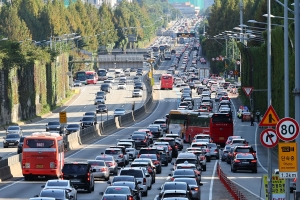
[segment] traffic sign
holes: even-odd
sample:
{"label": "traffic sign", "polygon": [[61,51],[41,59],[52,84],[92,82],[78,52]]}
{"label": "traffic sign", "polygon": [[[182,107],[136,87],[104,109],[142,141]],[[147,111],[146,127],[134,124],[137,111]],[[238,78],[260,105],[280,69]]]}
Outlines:
{"label": "traffic sign", "polygon": [[238,70],[235,70],[234,73],[234,75],[238,75],[239,74]]}
{"label": "traffic sign", "polygon": [[232,75],[233,75],[233,71],[230,71],[229,74]]}
{"label": "traffic sign", "polygon": [[262,144],[263,145],[268,148],[270,148],[274,147],[278,144],[279,140],[278,136],[277,135],[275,130],[270,128],[266,129],[262,132],[260,136],[260,140]]}
{"label": "traffic sign", "polygon": [[284,141],[291,141],[297,138],[297,137],[299,133],[299,125],[297,121],[292,118],[287,117],[282,119],[277,123],[276,127],[276,131],[278,135],[279,138]]}
{"label": "traffic sign", "polygon": [[276,126],[277,122],[278,124],[279,118],[276,112],[272,106],[273,105],[270,105],[264,115],[262,119],[259,124],[259,126]]}
{"label": "traffic sign", "polygon": [[279,172],[280,179],[281,178],[285,178],[292,179],[297,178],[297,172]]}
{"label": "traffic sign", "polygon": [[[272,175],[272,199],[277,200],[286,198],[285,197],[285,179],[281,178],[276,174],[277,175]],[[265,192],[265,200],[272,200],[268,198],[268,179],[269,179],[267,174],[265,175],[263,175],[263,180]]]}
{"label": "traffic sign", "polygon": [[278,146],[278,150],[279,172],[296,172],[298,171],[297,160],[297,143],[293,142],[288,142],[290,143],[279,143]]}
{"label": "traffic sign", "polygon": [[67,115],[66,111],[63,111],[59,113],[59,120],[61,124],[66,124],[67,122]]}
{"label": "traffic sign", "polygon": [[242,88],[247,96],[250,96],[251,92],[252,94],[253,88],[254,87],[244,87]]}

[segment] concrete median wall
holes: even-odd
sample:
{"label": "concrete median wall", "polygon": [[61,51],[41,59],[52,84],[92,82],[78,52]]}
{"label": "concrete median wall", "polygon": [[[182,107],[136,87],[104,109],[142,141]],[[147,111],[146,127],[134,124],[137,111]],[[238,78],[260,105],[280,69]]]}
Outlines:
{"label": "concrete median wall", "polygon": [[[65,150],[66,151],[74,150],[79,149],[81,145],[85,144],[94,139],[101,138],[99,137],[111,134],[117,131],[125,126],[128,126],[133,123],[147,114],[147,110],[150,108],[152,103],[153,103],[152,90],[149,79],[147,74],[144,78],[144,82],[146,86],[147,90],[147,98],[145,104],[140,108],[136,110],[130,112],[122,116],[116,117],[112,119],[99,123],[94,126],[89,127],[77,132],[72,133],[64,136]],[[8,159],[0,160],[0,181],[4,181],[13,177],[22,177],[22,168],[21,164],[22,158],[22,154],[18,154],[7,158]]]}

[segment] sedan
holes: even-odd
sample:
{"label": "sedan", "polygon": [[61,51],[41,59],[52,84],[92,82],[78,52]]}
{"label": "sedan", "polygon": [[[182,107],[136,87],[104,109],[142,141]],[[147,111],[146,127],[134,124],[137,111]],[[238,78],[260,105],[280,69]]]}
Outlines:
{"label": "sedan", "polygon": [[40,193],[40,195],[36,195],[35,197],[54,197],[55,199],[66,200],[70,200],[74,199],[74,196],[69,195],[67,191],[68,190],[62,189],[43,189]]}
{"label": "sedan", "polygon": [[118,90],[123,89],[127,90],[126,89],[126,83],[119,83],[117,87]]}
{"label": "sedan", "polygon": [[22,128],[19,126],[9,126],[6,130],[6,134],[14,133],[15,134],[19,134],[20,136],[24,135],[22,133]]}
{"label": "sedan", "polygon": [[108,181],[110,177],[110,172],[108,163],[107,165],[104,160],[88,160],[88,163],[92,165],[91,166],[93,172],[92,172],[95,178],[104,178],[105,181]]}
{"label": "sedan", "polygon": [[21,136],[18,134],[11,134],[13,133],[9,134],[5,137],[3,137],[4,141],[3,139],[3,147],[6,148],[10,147],[11,146],[18,146],[18,145],[20,141]]}
{"label": "sedan", "polygon": [[99,113],[103,113],[103,112],[107,113],[108,111],[108,109],[106,105],[105,104],[101,104],[97,106],[96,109],[96,113],[98,114]]}
{"label": "sedan", "polygon": [[97,160],[101,160],[106,161],[104,162],[108,165],[106,166],[109,166],[109,172],[115,174],[113,175],[117,175],[118,171],[118,165],[113,156],[111,156],[103,154],[103,155],[98,156],[94,159]]}
{"label": "sedan", "polygon": [[165,182],[162,186],[157,189],[160,190],[159,197],[162,197],[163,195],[166,191],[170,191],[171,189],[171,191],[175,190],[175,191],[179,190],[183,190],[186,191],[187,196],[190,197],[192,196],[191,190],[189,185],[187,183],[183,182],[178,182],[179,181],[175,182]]}
{"label": "sedan", "polygon": [[231,170],[232,172],[236,172],[238,170],[250,170],[254,173],[257,173],[257,161],[251,153],[238,153],[240,154],[236,154],[236,155],[232,161],[231,166]]}
{"label": "sedan", "polygon": [[196,173],[195,170],[191,169],[176,169],[175,171],[174,169],[173,175],[171,174],[168,175],[171,176],[171,180],[174,180],[176,178],[195,178],[193,179],[197,180],[197,184],[201,185],[200,184],[201,178],[201,173]]}
{"label": "sedan", "polygon": [[80,127],[81,128],[79,124],[68,124],[66,127],[67,134],[70,134],[74,132],[80,131]]}
{"label": "sedan", "polygon": [[46,123],[46,131],[59,131],[59,133],[63,133],[63,125],[58,121],[51,121],[50,123],[49,121],[47,125]]}
{"label": "sedan", "polygon": [[137,183],[136,185],[136,182],[129,182],[125,181],[127,182],[123,181],[125,182],[118,181],[120,182],[116,182],[112,183],[112,186],[127,186],[133,191],[135,198],[135,199],[140,200],[142,200],[142,192],[139,187]]}
{"label": "sedan", "polygon": [[134,89],[132,93],[132,98],[137,97],[142,97],[142,90],[138,89]]}
{"label": "sedan", "polygon": [[120,116],[125,115],[126,112],[124,108],[116,108],[114,112],[114,116]]}
{"label": "sedan", "polygon": [[75,80],[73,83],[73,87],[81,87],[82,85],[81,81],[79,80]]}
{"label": "sedan", "polygon": [[200,193],[200,187],[197,183],[197,181],[193,178],[176,178],[172,181],[175,182],[184,182],[188,184],[191,190],[192,195],[192,199],[195,199],[200,200],[201,191]]}
{"label": "sedan", "polygon": [[103,96],[97,96],[94,101],[94,105],[103,104],[105,104],[105,100]]}
{"label": "sedan", "polygon": [[156,154],[141,154],[139,158],[150,158],[155,166],[156,168],[156,172],[157,174],[161,174],[162,170],[162,168],[161,164],[160,159],[159,160]]}
{"label": "sedan", "polygon": [[105,191],[106,192],[102,192],[98,193],[101,195],[110,194],[125,194],[130,197],[129,198],[129,199],[136,200],[138,200],[136,195],[134,193],[138,191],[136,189],[132,190],[130,187],[126,186],[108,186]]}
{"label": "sedan", "polygon": [[62,189],[67,191],[69,195],[75,197],[72,199],[77,199],[77,191],[75,187],[74,187],[70,181],[71,180],[61,180],[57,179],[59,180],[48,180],[45,185],[41,186],[44,189],[42,190],[55,189]]}

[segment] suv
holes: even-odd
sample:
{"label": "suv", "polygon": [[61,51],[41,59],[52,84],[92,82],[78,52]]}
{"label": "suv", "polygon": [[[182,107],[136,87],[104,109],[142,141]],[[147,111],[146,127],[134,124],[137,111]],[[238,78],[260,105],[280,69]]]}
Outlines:
{"label": "suv", "polygon": [[148,196],[148,189],[151,189],[152,187],[152,178],[150,174],[148,172],[146,168],[140,167],[133,167],[129,168],[124,168],[120,169],[119,177],[124,175],[129,176],[134,176],[136,180],[136,181],[141,182],[141,185],[140,185],[143,190],[143,194],[144,196]]}
{"label": "suv", "polygon": [[82,116],[84,117],[80,120],[81,122],[82,129],[83,128],[85,128],[93,126],[97,124],[97,118],[96,120],[94,116]]}
{"label": "suv", "polygon": [[166,137],[160,137],[162,138],[158,138],[157,141],[160,142],[168,142],[172,149],[172,157],[175,158],[178,156],[178,149],[176,145],[175,139],[174,138]]}
{"label": "suv", "polygon": [[22,136],[19,141],[17,148],[17,152],[18,154],[22,153],[22,149],[25,136]]}
{"label": "suv", "polygon": [[134,85],[134,89],[138,89],[143,90],[143,86],[141,82],[135,82]]}
{"label": "suv", "polygon": [[113,156],[115,160],[118,164],[118,167],[124,167],[126,165],[125,162],[126,161],[124,155],[122,154],[122,150],[119,148],[106,148],[104,154],[107,155]]}
{"label": "suv", "polygon": [[146,128],[150,130],[154,138],[164,137],[163,136],[163,132],[160,126],[158,125],[150,125]]}
{"label": "suv", "polygon": [[239,153],[251,153],[254,157],[255,159],[256,157],[256,152],[253,148],[252,146],[235,146],[233,150],[233,156],[234,156]]}
{"label": "suv", "polygon": [[97,171],[90,166],[92,165],[87,162],[72,162],[68,163],[65,163],[62,170],[62,174],[64,174],[60,177],[64,180],[70,180],[75,187],[79,189],[83,189],[87,190],[90,194],[94,189],[95,183],[94,181],[94,177],[92,172],[96,172]]}
{"label": "suv", "polygon": [[126,166],[129,162],[129,155],[128,155],[126,150],[126,146],[121,145],[117,145],[115,146],[111,146],[108,148],[117,148],[121,149],[121,155],[122,153],[125,159],[125,164]]}
{"label": "suv", "polygon": [[107,83],[103,83],[100,88],[102,92],[103,91],[109,93],[110,93],[110,85]]}

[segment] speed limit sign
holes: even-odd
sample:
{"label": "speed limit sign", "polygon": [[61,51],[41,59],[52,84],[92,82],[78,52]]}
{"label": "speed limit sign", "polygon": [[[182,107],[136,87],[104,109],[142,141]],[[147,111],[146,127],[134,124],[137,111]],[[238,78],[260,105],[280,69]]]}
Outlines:
{"label": "speed limit sign", "polygon": [[277,123],[276,128],[276,132],[279,138],[284,141],[291,141],[297,138],[297,137],[299,133],[299,125],[296,120],[292,118],[287,117],[282,119]]}

